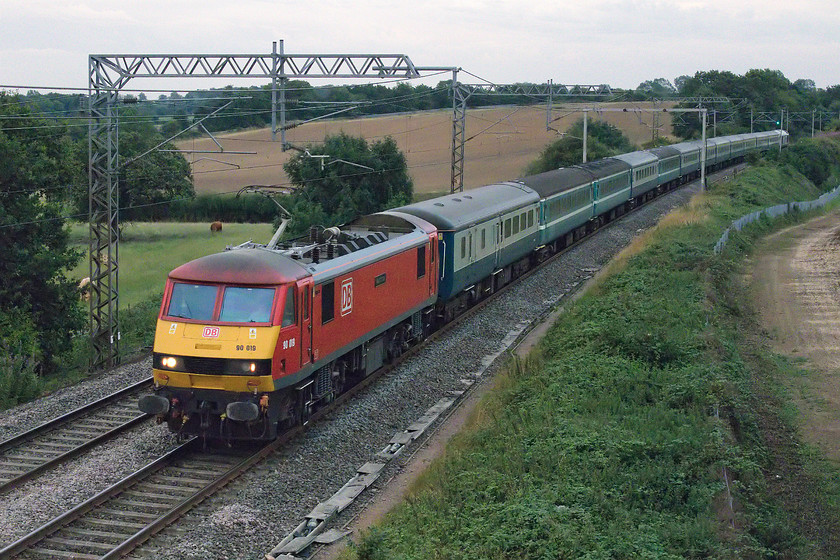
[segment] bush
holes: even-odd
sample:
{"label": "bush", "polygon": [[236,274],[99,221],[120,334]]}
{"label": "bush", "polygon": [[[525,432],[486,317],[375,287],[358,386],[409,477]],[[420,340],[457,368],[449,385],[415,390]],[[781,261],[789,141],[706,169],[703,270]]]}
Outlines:
{"label": "bush", "polygon": [[36,329],[28,313],[20,309],[0,311],[0,410],[34,398],[41,391],[42,385],[38,372],[41,368],[41,360],[38,349]]}
{"label": "bush", "polygon": [[[838,162],[840,162],[840,146],[837,142],[823,138],[802,140],[791,145],[778,156],[780,163],[790,165],[819,187],[823,187],[830,176],[838,174]],[[827,185],[831,187],[836,185]]]}
{"label": "bush", "polygon": [[193,199],[189,198],[175,200],[168,204],[135,208],[131,210],[130,216],[122,216],[123,220],[146,221],[176,221],[193,222],[212,221],[258,223],[266,223],[271,222],[278,216],[278,207],[273,201],[264,196],[253,194],[237,197],[231,194],[224,195],[200,195]]}

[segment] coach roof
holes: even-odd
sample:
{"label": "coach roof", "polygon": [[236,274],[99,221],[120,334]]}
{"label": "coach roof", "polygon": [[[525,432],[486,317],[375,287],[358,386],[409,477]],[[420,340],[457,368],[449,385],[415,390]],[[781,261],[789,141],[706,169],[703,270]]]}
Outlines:
{"label": "coach roof", "polygon": [[538,202],[539,195],[526,186],[511,182],[494,184],[460,193],[445,196],[393,209],[393,211],[417,216],[445,231],[456,231],[498,215]]}

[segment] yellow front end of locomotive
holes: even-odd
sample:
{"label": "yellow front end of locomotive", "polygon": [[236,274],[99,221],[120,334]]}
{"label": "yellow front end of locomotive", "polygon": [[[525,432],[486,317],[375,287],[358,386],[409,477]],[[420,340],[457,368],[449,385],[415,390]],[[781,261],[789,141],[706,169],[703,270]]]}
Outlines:
{"label": "yellow front end of locomotive", "polygon": [[154,344],[153,378],[157,387],[227,391],[237,393],[252,392],[270,392],[274,390],[271,364],[279,334],[280,326],[254,326],[208,325],[158,320]]}

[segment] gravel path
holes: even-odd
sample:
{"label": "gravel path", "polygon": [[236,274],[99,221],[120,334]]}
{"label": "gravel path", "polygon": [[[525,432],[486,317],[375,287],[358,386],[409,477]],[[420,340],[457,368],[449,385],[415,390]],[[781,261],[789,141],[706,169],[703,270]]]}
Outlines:
{"label": "gravel path", "polygon": [[[356,473],[356,469],[384,447],[394,432],[403,430],[450,390],[462,390],[461,377],[487,368],[486,357],[499,353],[502,340],[519,324],[539,320],[545,312],[601,268],[637,234],[655,224],[666,213],[687,201],[700,188],[696,183],[663,197],[599,232],[491,302],[485,309],[430,344],[343,407],[310,429],[284,449],[204,503],[174,526],[164,531],[156,543],[137,550],[131,558],[184,559],[262,558],[320,502],[331,495]],[[5,496],[0,496],[0,548],[151,460],[175,443],[163,427],[151,424],[87,454]],[[145,360],[0,414],[0,440],[7,437],[150,374],[150,360]],[[400,467],[399,459],[388,466],[377,484],[384,484]],[[353,505],[340,517],[347,520],[362,504]],[[376,496],[376,485],[361,499],[361,503]],[[489,374],[504,360],[497,360],[488,370]]]}

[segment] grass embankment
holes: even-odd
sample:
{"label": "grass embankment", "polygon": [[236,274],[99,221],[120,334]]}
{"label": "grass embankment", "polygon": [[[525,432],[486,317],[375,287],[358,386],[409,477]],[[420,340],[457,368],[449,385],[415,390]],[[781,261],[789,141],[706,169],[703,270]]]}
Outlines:
{"label": "grass embankment", "polygon": [[769,355],[750,310],[737,271],[755,238],[798,217],[757,224],[747,232],[733,235],[723,257],[714,257],[712,248],[729,221],[751,211],[784,201],[813,199],[823,192],[794,170],[761,163],[674,213],[613,267],[609,275],[564,313],[526,362],[512,365],[474,415],[470,427],[449,444],[444,457],[431,467],[404,502],[344,556],[372,558],[779,558],[836,557],[840,552],[837,536],[840,496],[836,466],[828,468],[798,444],[794,421],[774,379],[790,373],[790,363]]}

